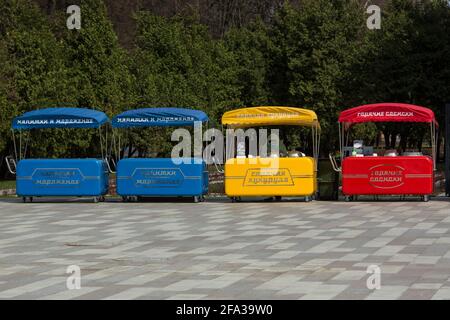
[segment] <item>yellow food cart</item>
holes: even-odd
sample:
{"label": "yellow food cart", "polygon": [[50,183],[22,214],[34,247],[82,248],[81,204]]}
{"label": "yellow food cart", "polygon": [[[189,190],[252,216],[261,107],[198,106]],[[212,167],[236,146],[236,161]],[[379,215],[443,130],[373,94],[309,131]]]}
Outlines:
{"label": "yellow food cart", "polygon": [[305,126],[311,128],[312,134],[312,157],[301,152],[282,155],[282,154],[261,155],[247,154],[234,156],[234,151],[231,157],[229,150],[236,149],[235,144],[235,136],[230,137],[227,129],[227,155],[225,165],[225,194],[235,202],[242,197],[270,197],[279,200],[283,197],[304,197],[308,202],[314,199],[318,190],[317,181],[317,173],[320,138],[320,125],[316,113],[310,110],[292,107],[274,107],[254,107],[235,110],[225,113],[222,118],[222,125],[229,129],[270,128],[284,126]]}

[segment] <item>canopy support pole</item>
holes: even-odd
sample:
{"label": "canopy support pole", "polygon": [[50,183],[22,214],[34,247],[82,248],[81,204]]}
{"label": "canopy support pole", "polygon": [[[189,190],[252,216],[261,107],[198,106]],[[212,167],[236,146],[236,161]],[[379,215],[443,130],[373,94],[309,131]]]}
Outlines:
{"label": "canopy support pole", "polygon": [[431,130],[430,134],[430,138],[432,147],[432,153],[433,163],[433,167],[434,171],[436,169],[435,166],[435,159],[434,136],[433,123],[431,123],[430,126],[430,130]]}
{"label": "canopy support pole", "polygon": [[432,121],[430,126],[431,128],[431,138],[432,150],[433,164],[433,168],[435,172],[436,170],[436,133],[434,121],[433,123]]}
{"label": "canopy support pole", "polygon": [[313,126],[312,128],[313,134],[313,156],[315,160],[315,170],[317,173],[318,169],[318,164],[320,148],[320,131],[318,127],[317,126]]}
{"label": "canopy support pole", "polygon": [[116,129],[112,128],[111,149],[111,156],[115,158],[116,161],[117,159],[117,148],[116,135],[115,130]]}
{"label": "canopy support pole", "polygon": [[103,143],[103,139],[102,135],[101,128],[98,129],[100,140],[101,156],[103,160],[104,158],[104,154]]}
{"label": "canopy support pole", "polygon": [[108,140],[107,129],[105,125],[104,135],[105,133],[105,158],[109,158],[110,154],[109,150],[108,149]]}
{"label": "canopy support pole", "polygon": [[341,124],[339,121],[339,144],[340,152],[341,164],[342,164],[344,157],[343,150],[344,152],[345,143],[344,139],[345,135],[345,124]]}
{"label": "canopy support pole", "polygon": [[338,131],[339,139],[339,149],[341,161],[342,164],[342,139],[341,124],[342,123],[338,122],[338,129],[339,133]]}
{"label": "canopy support pole", "polygon": [[17,147],[15,134],[15,130],[14,129],[10,130],[12,131],[13,142],[14,148],[14,153],[16,162],[18,162],[19,161],[18,156]]}
{"label": "canopy support pole", "polygon": [[[347,130],[346,135],[344,146],[344,147],[349,145],[349,140],[350,136],[349,138],[350,134],[350,130]],[[345,133],[345,130],[342,131]]]}
{"label": "canopy support pole", "polygon": [[27,132],[25,143],[24,154],[24,158],[28,157],[27,156],[27,152],[30,139],[31,135],[31,130]]}
{"label": "canopy support pole", "polygon": [[321,136],[321,131],[318,127],[317,130],[317,151],[316,149],[317,155],[317,164],[316,171],[318,171],[318,163],[320,156],[320,152]]}
{"label": "canopy support pole", "polygon": [[19,160],[22,160],[22,132],[23,131],[19,130]]}
{"label": "canopy support pole", "polygon": [[121,137],[119,133],[118,140],[118,146],[117,144],[118,150],[117,149],[118,153],[116,154],[117,158],[117,160],[118,162],[121,158]]}
{"label": "canopy support pole", "polygon": [[[313,125],[312,130],[312,134],[313,150],[313,157],[315,161],[315,167],[317,166],[316,153],[316,138],[315,129]],[[316,171],[316,168],[315,169]]]}

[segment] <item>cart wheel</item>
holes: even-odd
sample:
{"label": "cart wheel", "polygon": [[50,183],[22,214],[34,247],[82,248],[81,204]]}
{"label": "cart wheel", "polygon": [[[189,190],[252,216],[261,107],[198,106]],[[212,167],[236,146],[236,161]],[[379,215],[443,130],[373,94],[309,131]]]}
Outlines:
{"label": "cart wheel", "polygon": [[345,196],[345,202],[349,202],[353,201],[353,196]]}
{"label": "cart wheel", "polygon": [[233,203],[241,202],[242,200],[242,198],[240,197],[231,197],[232,204]]}
{"label": "cart wheel", "polygon": [[423,201],[425,202],[429,202],[430,200],[430,196],[429,195],[425,195],[424,197],[423,195]]}

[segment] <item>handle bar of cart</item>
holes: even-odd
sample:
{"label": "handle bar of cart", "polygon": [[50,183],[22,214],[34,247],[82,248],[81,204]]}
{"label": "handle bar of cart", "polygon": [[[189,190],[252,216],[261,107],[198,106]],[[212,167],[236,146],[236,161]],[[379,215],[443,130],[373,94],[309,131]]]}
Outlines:
{"label": "handle bar of cart", "polygon": [[329,153],[329,157],[332,167],[335,172],[341,172],[342,170],[342,169],[337,163],[335,156],[331,153]]}
{"label": "handle bar of cart", "polygon": [[[16,174],[17,168],[16,160],[11,156],[6,156],[5,159],[7,166],[9,172],[14,175]],[[14,169],[12,167],[13,165]]]}

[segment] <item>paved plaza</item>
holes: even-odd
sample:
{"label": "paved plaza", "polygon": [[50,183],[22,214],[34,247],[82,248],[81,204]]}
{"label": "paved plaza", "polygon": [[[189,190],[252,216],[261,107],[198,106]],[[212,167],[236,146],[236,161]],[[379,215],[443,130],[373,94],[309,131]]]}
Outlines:
{"label": "paved plaza", "polygon": [[[450,201],[443,198],[427,203],[418,201],[404,202],[314,202],[310,203],[289,201],[279,203],[255,202],[232,203],[225,199],[212,199],[205,203],[122,203],[114,200],[97,204],[82,200],[31,203],[24,204],[17,198],[2,198],[0,202],[0,299],[450,299]],[[81,290],[68,290],[66,283],[68,278],[67,269],[71,264],[81,268]],[[377,290],[368,289],[366,280],[373,275],[366,271],[373,264],[381,269],[381,288]]]}

